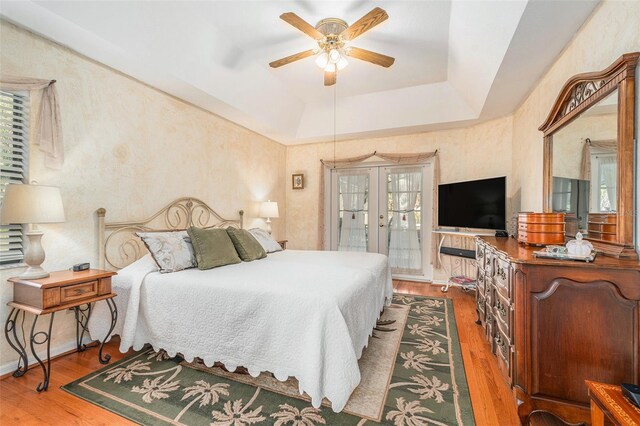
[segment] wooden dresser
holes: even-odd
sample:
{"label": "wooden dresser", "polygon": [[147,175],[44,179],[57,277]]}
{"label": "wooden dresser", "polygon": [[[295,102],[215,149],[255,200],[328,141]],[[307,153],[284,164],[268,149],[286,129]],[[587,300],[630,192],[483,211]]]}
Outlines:
{"label": "wooden dresser", "polygon": [[507,382],[512,386],[521,421],[526,424],[530,413],[539,410],[549,412],[568,423],[589,422],[589,397],[585,380],[619,384],[623,382],[640,383],[640,262],[599,256],[591,263],[574,262],[535,258],[532,253],[541,248],[521,246],[513,238],[479,237],[477,241],[478,289],[476,298],[479,319]]}

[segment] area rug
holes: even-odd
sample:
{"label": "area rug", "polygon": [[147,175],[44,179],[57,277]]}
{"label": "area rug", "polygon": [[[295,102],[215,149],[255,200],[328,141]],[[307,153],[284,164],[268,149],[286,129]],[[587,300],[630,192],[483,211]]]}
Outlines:
{"label": "area rug", "polygon": [[284,426],[391,424],[396,426],[443,425],[473,425],[474,421],[451,300],[395,294],[392,306],[386,309],[382,319],[396,322],[379,326],[359,362],[362,379],[342,413],[333,413],[327,400],[319,409],[312,407],[305,395],[298,395],[295,378],[281,383],[265,373],[256,378],[243,374],[229,373],[219,368],[209,368],[197,362],[188,364],[180,357],[170,358],[162,351],[157,353],[150,349],[143,350],[62,387],[66,391],[135,422],[146,425],[168,424],[183,425],[245,426],[257,424]]}

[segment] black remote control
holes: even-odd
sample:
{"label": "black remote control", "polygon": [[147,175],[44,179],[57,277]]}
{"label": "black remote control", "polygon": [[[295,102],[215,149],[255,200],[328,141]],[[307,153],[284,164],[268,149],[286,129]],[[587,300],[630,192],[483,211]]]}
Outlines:
{"label": "black remote control", "polygon": [[640,386],[632,384],[624,383],[621,386],[622,394],[634,405],[640,409]]}
{"label": "black remote control", "polygon": [[75,272],[87,270],[90,268],[90,263],[81,263],[79,264],[73,265],[72,270]]}

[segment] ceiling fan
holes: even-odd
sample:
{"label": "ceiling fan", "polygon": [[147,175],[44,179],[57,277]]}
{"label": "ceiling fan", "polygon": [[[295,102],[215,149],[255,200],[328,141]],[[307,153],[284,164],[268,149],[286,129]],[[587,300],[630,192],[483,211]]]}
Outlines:
{"label": "ceiling fan", "polygon": [[336,18],[329,18],[323,19],[314,27],[292,12],[282,14],[280,18],[312,38],[317,42],[318,48],[297,53],[274,61],[269,64],[273,69],[317,54],[316,64],[324,70],[324,86],[330,86],[336,83],[337,71],[343,69],[348,63],[347,56],[388,68],[394,63],[395,59],[389,56],[347,45],[356,38],[387,19],[388,15],[383,9],[376,7],[350,26],[343,20]]}

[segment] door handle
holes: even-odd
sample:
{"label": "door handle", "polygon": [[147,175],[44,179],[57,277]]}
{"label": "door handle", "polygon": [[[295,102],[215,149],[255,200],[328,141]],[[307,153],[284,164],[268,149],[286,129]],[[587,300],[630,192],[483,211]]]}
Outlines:
{"label": "door handle", "polygon": [[380,223],[379,226],[380,227],[382,227],[380,228],[384,227],[384,223]]}

